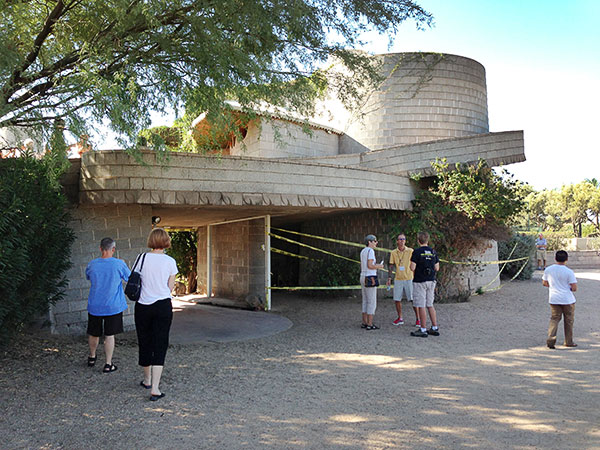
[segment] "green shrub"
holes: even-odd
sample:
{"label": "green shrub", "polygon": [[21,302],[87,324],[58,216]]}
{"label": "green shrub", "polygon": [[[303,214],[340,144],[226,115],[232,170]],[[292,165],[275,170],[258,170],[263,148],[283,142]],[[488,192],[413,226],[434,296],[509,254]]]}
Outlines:
{"label": "green shrub", "polygon": [[[553,253],[559,250],[564,250],[566,247],[569,241],[573,236],[572,231],[544,231],[542,233],[547,242],[547,250],[549,253]],[[535,240],[539,237],[539,232],[526,232],[528,233],[522,233]]]}
{"label": "green shrub", "polygon": [[[483,159],[474,165],[458,164],[450,166],[445,160],[432,162],[434,177],[412,177],[419,188],[416,192],[412,210],[403,212],[391,219],[392,236],[400,232],[404,232],[409,239],[408,245],[418,246],[415,237],[419,231],[427,231],[430,235],[430,244],[437,252],[441,259],[452,261],[467,261],[473,253],[479,251],[482,244],[491,239],[497,241],[508,238],[510,231],[509,225],[524,206],[522,183],[517,181],[509,173],[498,174],[489,168]],[[463,266],[442,263],[437,277],[436,302],[453,301],[467,301],[470,294],[456,280],[466,275]],[[472,270],[480,270],[474,266]]]}
{"label": "green shrub", "polygon": [[[523,257],[528,257],[527,264],[515,279],[524,280],[531,279],[534,269],[533,258],[535,251],[535,237],[530,235],[514,234],[509,241],[498,241],[498,254],[500,260],[516,259]],[[509,278],[514,277],[522,268],[526,261],[515,261],[517,262],[506,263],[502,271],[502,275]],[[514,247],[515,249],[511,254]]]}
{"label": "green shrub", "polygon": [[186,285],[187,292],[192,293],[196,291],[197,287],[197,236],[195,231],[168,231],[171,238],[171,248],[166,251],[167,254],[175,259],[177,264],[179,276]]}
{"label": "green shrub", "polygon": [[[559,250],[564,250],[567,245],[568,241],[572,238],[572,233],[558,232],[551,232],[543,234],[547,241],[547,250],[549,253],[553,253]],[[549,258],[552,260],[554,258]]]}
{"label": "green shrub", "polygon": [[[312,286],[351,286],[359,284],[360,272],[360,265],[356,263],[338,258],[325,256],[318,261],[314,260],[306,261],[305,272]],[[327,295],[347,295],[352,291],[344,290],[339,291],[308,291],[312,294],[318,295],[327,292]]]}
{"label": "green shrub", "polygon": [[46,312],[50,304],[54,303],[63,296],[63,289],[67,283],[65,272],[70,266],[70,249],[75,236],[68,226],[68,215],[65,209],[65,200],[61,192],[57,178],[60,172],[52,158],[37,160],[30,156],[0,160],[0,257],[0,342],[7,343],[10,337],[32,319]]}

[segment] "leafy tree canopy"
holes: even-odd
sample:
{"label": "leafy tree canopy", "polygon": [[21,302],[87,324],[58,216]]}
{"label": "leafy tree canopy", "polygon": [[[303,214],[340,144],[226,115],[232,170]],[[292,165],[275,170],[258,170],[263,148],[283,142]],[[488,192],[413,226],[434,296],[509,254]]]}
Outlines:
{"label": "leafy tree canopy", "polygon": [[[501,174],[494,172],[483,159],[473,165],[462,164],[450,165],[443,159],[431,163],[435,176],[420,180],[422,189],[417,192],[412,211],[403,212],[401,216],[395,219],[392,228],[392,235],[402,232],[408,236],[415,236],[420,230],[429,232],[432,244],[442,259],[458,261],[468,260],[476,250],[481,250],[487,239],[504,240],[510,238],[510,225],[524,206],[524,185],[505,171]],[[440,299],[453,297],[458,298],[463,294],[457,295],[457,281],[460,276],[461,266],[442,263],[438,280],[437,294]],[[475,265],[474,270],[480,269]]]}
{"label": "leafy tree canopy", "polygon": [[[0,0],[0,127],[44,128],[47,136],[54,120],[63,119],[66,129],[77,135],[86,132],[90,124],[107,122],[112,130],[123,136],[123,145],[132,146],[140,130],[149,128],[151,111],[188,110],[188,119],[203,111],[218,111],[225,99],[234,98],[244,105],[262,101],[283,106],[308,116],[316,97],[326,89],[333,89],[343,101],[350,103],[366,84],[377,80],[378,73],[366,54],[349,50],[359,44],[362,31],[374,30],[392,37],[401,23],[409,19],[421,27],[431,25],[432,16],[413,1],[392,0],[34,0]],[[348,71],[329,77],[316,69],[331,56],[348,66]],[[161,138],[150,141],[160,145]]]}
{"label": "leafy tree canopy", "polygon": [[543,231],[564,231],[568,228],[570,236],[582,238],[584,226],[589,226],[592,233],[596,235],[600,235],[600,183],[593,177],[575,184],[564,185],[559,189],[536,191],[531,192],[527,197],[526,202],[527,222]]}

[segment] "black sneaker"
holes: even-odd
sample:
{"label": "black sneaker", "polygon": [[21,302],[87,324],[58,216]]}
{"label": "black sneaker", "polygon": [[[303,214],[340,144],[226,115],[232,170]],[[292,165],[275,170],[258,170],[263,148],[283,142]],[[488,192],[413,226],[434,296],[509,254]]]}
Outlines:
{"label": "black sneaker", "polygon": [[372,326],[367,326],[366,329],[369,330],[376,330],[380,329],[379,327],[375,325],[370,325]]}
{"label": "black sneaker", "polygon": [[432,327],[431,329],[429,329],[427,333],[430,335],[436,336],[440,336],[439,329],[438,330],[434,330]]}
{"label": "black sneaker", "polygon": [[419,330],[414,331],[410,333],[412,335],[410,336],[419,337],[424,337],[424,338],[428,337],[428,333],[426,332],[424,332],[419,329]]}

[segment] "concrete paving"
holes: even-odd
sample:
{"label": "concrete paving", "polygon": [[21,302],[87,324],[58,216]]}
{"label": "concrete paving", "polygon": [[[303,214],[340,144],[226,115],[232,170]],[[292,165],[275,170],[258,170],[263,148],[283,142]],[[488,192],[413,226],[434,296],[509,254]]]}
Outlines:
{"label": "concrete paving", "polygon": [[289,329],[292,325],[291,321],[285,317],[272,313],[257,311],[252,311],[199,304],[173,300],[174,317],[170,335],[170,344],[188,344],[200,342],[224,342],[241,341],[260,338],[273,335]]}

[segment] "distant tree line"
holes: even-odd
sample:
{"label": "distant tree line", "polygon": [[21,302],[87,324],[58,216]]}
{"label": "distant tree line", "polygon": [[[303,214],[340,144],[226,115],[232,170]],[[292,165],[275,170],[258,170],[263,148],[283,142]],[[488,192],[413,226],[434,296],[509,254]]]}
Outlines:
{"label": "distant tree line", "polygon": [[524,188],[528,191],[525,199],[526,207],[520,217],[519,228],[530,230],[535,229],[544,232],[561,232],[572,237],[600,237],[600,183],[597,179],[593,178],[574,184],[564,185],[559,189],[535,191],[530,187]]}

